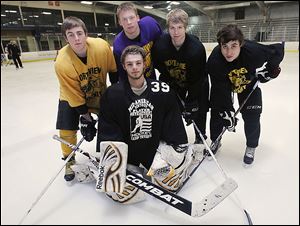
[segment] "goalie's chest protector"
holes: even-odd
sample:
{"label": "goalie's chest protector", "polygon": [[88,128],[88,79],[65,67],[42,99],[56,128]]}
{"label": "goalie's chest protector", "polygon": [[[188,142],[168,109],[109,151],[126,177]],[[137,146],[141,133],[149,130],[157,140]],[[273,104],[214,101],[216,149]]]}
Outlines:
{"label": "goalie's chest protector", "polygon": [[162,82],[150,79],[147,79],[147,89],[139,96],[133,93],[128,83],[126,82],[118,85],[123,86],[122,91],[114,93],[119,96],[114,99],[118,101],[113,103],[113,110],[112,114],[116,116],[119,125],[122,132],[124,141],[128,144],[128,162],[137,165],[142,162],[145,167],[150,167],[160,140],[169,137],[171,137],[179,142],[184,143],[186,142],[186,135],[180,114],[175,114],[179,112],[175,96],[170,93],[169,86]]}

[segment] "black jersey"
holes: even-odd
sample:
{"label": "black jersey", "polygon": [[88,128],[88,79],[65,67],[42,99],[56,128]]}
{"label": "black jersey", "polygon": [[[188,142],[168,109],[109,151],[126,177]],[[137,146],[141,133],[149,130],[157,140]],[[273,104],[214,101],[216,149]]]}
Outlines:
{"label": "black jersey", "polygon": [[238,58],[231,62],[227,62],[223,56],[219,45],[214,48],[208,59],[207,66],[209,75],[211,79],[211,91],[210,102],[212,108],[222,110],[234,110],[232,104],[232,92],[238,93],[249,92],[256,81],[256,75],[255,77],[256,70],[266,64],[266,70],[271,70],[276,67],[278,67],[284,56],[284,44],[278,44],[264,45],[246,40],[244,44],[241,48]]}
{"label": "black jersey", "polygon": [[181,47],[177,50],[172,43],[170,34],[163,34],[154,45],[152,49],[152,54],[154,66],[160,73],[159,80],[167,82],[171,87],[178,91],[178,87],[182,91],[189,92],[185,102],[190,102],[197,99],[205,105],[208,105],[208,77],[206,71],[206,52],[203,45],[196,36],[186,34],[185,40]]}
{"label": "black jersey", "polygon": [[121,141],[128,144],[128,162],[138,166],[141,162],[145,167],[149,168],[152,162],[160,141],[164,141],[168,144],[175,145],[187,143],[187,137],[178,104],[174,93],[166,83],[150,79],[146,79],[147,83],[147,89],[139,96],[133,92],[127,80],[109,87],[101,98],[101,105],[99,117],[98,139],[98,144],[102,141]]}

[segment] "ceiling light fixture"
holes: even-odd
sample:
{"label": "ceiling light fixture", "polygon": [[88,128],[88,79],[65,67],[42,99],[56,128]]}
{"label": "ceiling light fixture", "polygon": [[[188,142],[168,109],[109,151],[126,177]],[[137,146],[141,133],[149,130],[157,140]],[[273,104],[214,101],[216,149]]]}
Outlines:
{"label": "ceiling light fixture", "polygon": [[82,4],[86,4],[89,5],[93,4],[93,2],[89,1],[81,1]]}
{"label": "ceiling light fixture", "polygon": [[53,13],[49,12],[42,12],[41,14],[47,15],[51,15]]}
{"label": "ceiling light fixture", "polygon": [[145,5],[147,6],[144,6],[145,9],[153,9],[153,6]]}

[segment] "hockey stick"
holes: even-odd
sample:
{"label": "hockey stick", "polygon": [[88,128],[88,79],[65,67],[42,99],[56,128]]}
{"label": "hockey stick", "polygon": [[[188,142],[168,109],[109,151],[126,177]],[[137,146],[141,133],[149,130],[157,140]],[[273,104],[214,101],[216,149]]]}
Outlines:
{"label": "hockey stick", "polygon": [[[204,157],[203,159],[207,156],[208,152],[214,160],[216,164],[222,173],[225,179],[225,183],[224,181],[225,184],[228,179],[233,180],[229,178],[228,177],[224,171],[221,167],[216,159],[214,154],[211,149],[208,145],[200,130],[194,121],[195,120],[191,120],[193,124],[194,127],[198,133],[203,142],[203,143],[206,147],[208,151]],[[250,93],[237,111],[236,114],[239,113],[242,108],[253,91],[257,86],[259,82],[258,80],[253,87],[253,89]],[[249,213],[243,208],[242,208],[247,218],[249,225],[252,225],[252,221]],[[191,176],[196,170],[200,165],[202,161],[198,164],[198,165],[192,172],[192,173],[184,182],[180,189],[182,188],[185,183],[189,180]],[[181,103],[184,108],[185,108],[185,104],[181,97],[177,94],[177,96]],[[237,195],[235,195],[236,197],[237,199]]]}
{"label": "hockey stick", "polygon": [[[258,85],[259,84],[259,80],[257,80],[253,87],[251,91],[248,95],[247,97],[234,114],[234,119],[237,115],[241,110],[244,106],[251,95]],[[226,127],[223,127],[222,131],[217,138],[211,145],[211,149],[215,154],[215,150],[217,149],[218,144],[220,141],[222,137],[226,130]]]}
{"label": "hockey stick", "polygon": [[66,159],[65,159],[64,163],[60,169],[55,175],[48,183],[44,189],[42,191],[35,201],[28,210],[22,218],[19,223],[19,225],[21,224],[31,211],[41,198],[53,182],[54,181],[65,166],[66,164],[71,158],[77,150],[81,144],[84,140],[83,136],[80,141],[79,141],[77,145],[74,145],[73,149],[72,147],[72,151]]}
{"label": "hockey stick", "polygon": [[[201,217],[207,213],[216,206],[237,188],[236,182],[230,178],[214,190],[198,203],[194,203],[165,189],[159,186],[127,169],[126,172],[126,182],[140,189],[146,193],[150,195],[185,213],[193,217]],[[99,160],[95,157],[86,152],[79,148],[75,150],[89,158],[94,166],[99,170]],[[53,138],[65,144],[73,149],[74,145],[64,140],[56,135],[54,135]]]}
{"label": "hockey stick", "polygon": [[[209,147],[207,143],[206,142],[206,141],[201,133],[201,132],[197,126],[194,121],[192,121],[195,127],[201,138],[207,149],[217,165],[219,169],[220,169],[224,176],[225,180],[225,182],[229,179],[231,178],[228,178],[224,171],[218,163],[212,151]],[[241,203],[240,206],[240,207],[244,212],[247,218],[248,224],[251,225],[253,224],[249,213],[245,209],[241,207]],[[239,200],[236,194],[235,195],[238,200]],[[199,166],[198,164],[197,169]]]}
{"label": "hockey stick", "polygon": [[[202,141],[209,153],[211,155],[215,162],[218,167],[222,173],[226,181],[228,178],[228,177],[224,171],[219,164],[214,155],[211,149],[208,145],[206,141],[198,127],[194,121],[195,120],[191,120],[191,121],[193,125],[200,137]],[[184,109],[185,109],[185,103],[179,95],[177,93],[177,96],[181,103]],[[198,166],[195,168],[198,168],[199,164]]]}

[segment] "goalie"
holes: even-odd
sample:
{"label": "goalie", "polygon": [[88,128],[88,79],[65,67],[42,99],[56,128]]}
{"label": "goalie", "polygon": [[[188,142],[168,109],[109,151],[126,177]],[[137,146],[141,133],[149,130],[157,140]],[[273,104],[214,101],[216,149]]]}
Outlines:
{"label": "goalie", "polygon": [[145,177],[150,177],[157,184],[171,191],[176,191],[182,184],[185,179],[202,158],[203,154],[204,145],[200,144],[188,144],[187,136],[182,119],[178,104],[175,95],[166,83],[146,78],[143,75],[146,54],[142,47],[135,46],[128,46],[123,52],[121,59],[122,64],[128,75],[128,80],[109,87],[101,98],[98,127],[98,132],[97,151],[100,151],[100,159],[98,172],[94,172],[96,179],[96,191],[105,192],[114,200],[123,203],[132,203],[140,201],[144,199],[144,193],[133,186],[126,183],[126,167]]}

